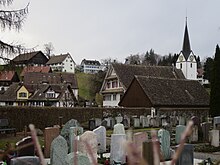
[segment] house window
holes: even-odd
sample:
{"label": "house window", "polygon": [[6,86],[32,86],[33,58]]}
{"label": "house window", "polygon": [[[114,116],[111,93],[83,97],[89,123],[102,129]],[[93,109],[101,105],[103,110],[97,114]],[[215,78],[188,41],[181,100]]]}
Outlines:
{"label": "house window", "polygon": [[111,84],[110,82],[107,82],[107,88],[110,88]]}
{"label": "house window", "polygon": [[21,92],[20,94],[19,92],[19,97],[27,97],[27,93],[23,92]]}
{"label": "house window", "polygon": [[117,80],[116,80],[112,82],[112,88],[117,88],[118,86]]}
{"label": "house window", "polygon": [[113,99],[115,102],[116,98],[116,94],[113,94]]}
{"label": "house window", "polygon": [[182,64],[181,62],[180,67],[182,70]]}
{"label": "house window", "polygon": [[106,101],[111,101],[111,95],[105,95],[103,99]]}
{"label": "house window", "polygon": [[46,94],[46,98],[55,98],[55,93],[49,92]]}
{"label": "house window", "polygon": [[192,62],[190,65],[191,69],[192,67]]}

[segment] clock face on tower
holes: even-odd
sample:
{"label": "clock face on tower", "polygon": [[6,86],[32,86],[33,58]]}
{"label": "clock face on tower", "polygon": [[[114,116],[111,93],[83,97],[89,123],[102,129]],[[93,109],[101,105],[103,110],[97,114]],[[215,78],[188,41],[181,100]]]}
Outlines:
{"label": "clock face on tower", "polygon": [[190,57],[190,61],[193,61],[194,60],[194,56],[192,55],[190,55],[189,59]]}
{"label": "clock face on tower", "polygon": [[182,63],[183,59],[183,56],[181,55],[180,54],[179,59]]}

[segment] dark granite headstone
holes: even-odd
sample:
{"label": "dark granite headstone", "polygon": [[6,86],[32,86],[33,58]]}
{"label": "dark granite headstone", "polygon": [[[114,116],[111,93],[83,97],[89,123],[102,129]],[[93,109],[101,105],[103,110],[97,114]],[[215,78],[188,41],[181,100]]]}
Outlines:
{"label": "dark granite headstone", "polygon": [[89,130],[94,130],[96,128],[95,121],[94,119],[90,119],[89,122]]}
{"label": "dark granite headstone", "polygon": [[32,138],[29,136],[22,139],[22,140],[17,142],[16,145],[17,152],[17,156],[34,156],[35,154],[35,148]]}
{"label": "dark granite headstone", "polygon": [[[185,143],[184,148],[181,154],[176,163],[176,165],[193,165],[194,163],[194,156],[193,152],[194,148],[193,150],[193,145],[191,144],[186,144]],[[178,146],[177,147],[178,149]]]}
{"label": "dark granite headstone", "polygon": [[209,140],[209,132],[211,125],[211,123],[205,122],[203,123],[201,123],[202,133],[203,137],[203,141],[204,141],[208,142]]}

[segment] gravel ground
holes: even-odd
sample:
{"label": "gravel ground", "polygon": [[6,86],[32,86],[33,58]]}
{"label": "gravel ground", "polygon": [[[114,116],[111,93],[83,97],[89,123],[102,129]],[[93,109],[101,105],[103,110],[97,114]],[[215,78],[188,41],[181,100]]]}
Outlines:
{"label": "gravel ground", "polygon": [[220,152],[210,153],[206,153],[194,152],[194,158],[199,159],[206,160],[204,159],[211,158],[211,160],[215,161],[220,160]]}

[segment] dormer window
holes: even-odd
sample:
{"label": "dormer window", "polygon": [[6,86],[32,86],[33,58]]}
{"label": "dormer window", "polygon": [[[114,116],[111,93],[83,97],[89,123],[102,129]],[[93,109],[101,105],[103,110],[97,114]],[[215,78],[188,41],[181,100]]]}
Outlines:
{"label": "dormer window", "polygon": [[27,97],[27,93],[23,92],[20,92],[19,94],[19,98],[20,97],[26,98]]}

